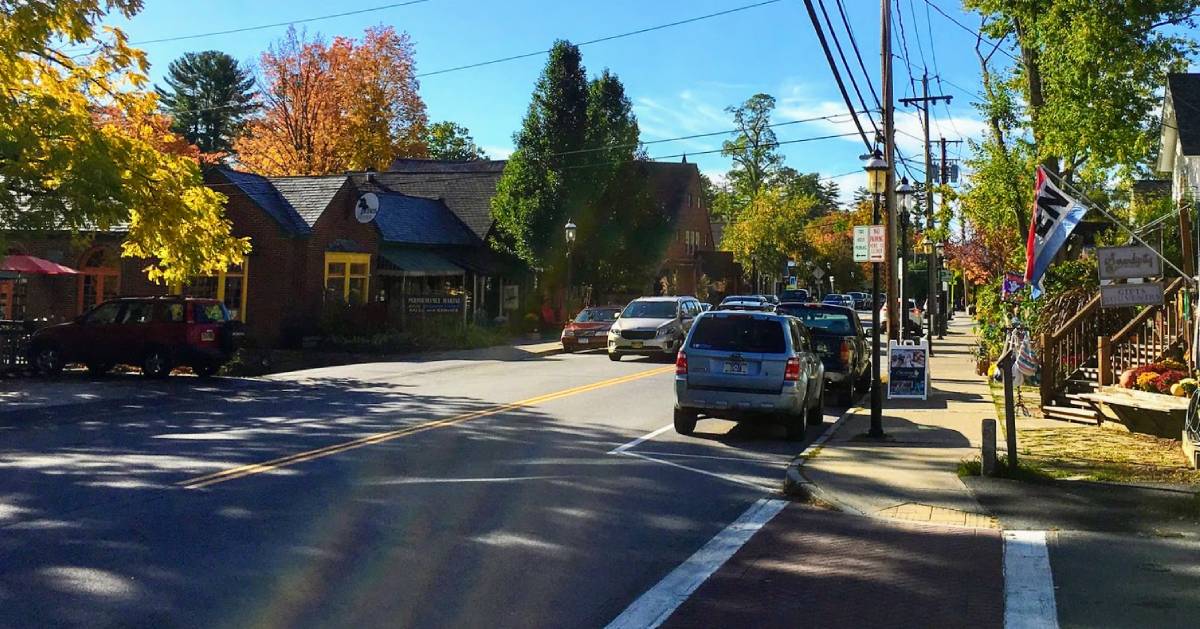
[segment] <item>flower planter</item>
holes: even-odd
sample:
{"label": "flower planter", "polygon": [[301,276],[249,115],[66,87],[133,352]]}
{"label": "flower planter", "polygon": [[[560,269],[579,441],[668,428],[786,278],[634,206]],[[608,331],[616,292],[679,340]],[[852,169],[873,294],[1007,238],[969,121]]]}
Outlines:
{"label": "flower planter", "polygon": [[1146,392],[1113,386],[1099,387],[1096,393],[1081,396],[1098,405],[1102,413],[1106,418],[1120,423],[1132,431],[1176,440],[1183,430],[1190,398]]}

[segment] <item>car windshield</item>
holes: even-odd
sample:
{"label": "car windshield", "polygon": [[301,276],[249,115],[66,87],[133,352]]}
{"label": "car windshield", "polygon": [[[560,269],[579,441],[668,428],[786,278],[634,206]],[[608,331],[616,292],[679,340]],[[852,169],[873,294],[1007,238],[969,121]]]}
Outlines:
{"label": "car windshield", "polygon": [[801,320],[803,324],[811,330],[842,335],[853,334],[853,322],[848,314],[827,309],[798,306],[783,306],[780,310]]}
{"label": "car windshield", "polygon": [[578,323],[603,322],[610,322],[616,319],[617,310],[613,309],[585,309],[578,314],[574,321]]}
{"label": "car windshield", "polygon": [[699,320],[692,335],[690,346],[697,349],[736,352],[765,353],[783,353],[786,349],[782,324],[776,320],[757,319],[747,315],[739,316],[707,316]]}
{"label": "car windshield", "polygon": [[675,317],[677,309],[676,302],[672,301],[634,301],[629,304],[621,314],[622,318],[640,318],[663,319],[670,319]]}
{"label": "car windshield", "polygon": [[828,295],[822,300],[825,302],[841,302],[846,298],[842,295],[833,294],[835,295]]}

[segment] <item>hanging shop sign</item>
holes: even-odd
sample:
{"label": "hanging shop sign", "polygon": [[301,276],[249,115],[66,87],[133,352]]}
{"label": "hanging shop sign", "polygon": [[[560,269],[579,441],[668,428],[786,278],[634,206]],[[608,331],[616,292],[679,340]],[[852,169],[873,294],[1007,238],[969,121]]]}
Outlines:
{"label": "hanging shop sign", "polygon": [[368,223],[374,220],[378,213],[380,203],[377,194],[368,192],[359,197],[354,209],[356,220],[361,223]]}
{"label": "hanging shop sign", "polygon": [[1126,246],[1124,247],[1100,247],[1096,249],[1099,278],[1103,280],[1156,277],[1162,275],[1162,262],[1160,257],[1150,248],[1143,246]]}
{"label": "hanging shop sign", "polygon": [[888,347],[888,399],[913,398],[927,400],[929,378],[928,345],[924,339],[918,342],[906,341],[890,341]]}
{"label": "hanging shop sign", "polygon": [[1148,305],[1162,305],[1164,301],[1164,288],[1162,282],[1146,282],[1135,284],[1117,284],[1101,286],[1101,306],[1106,308]]}

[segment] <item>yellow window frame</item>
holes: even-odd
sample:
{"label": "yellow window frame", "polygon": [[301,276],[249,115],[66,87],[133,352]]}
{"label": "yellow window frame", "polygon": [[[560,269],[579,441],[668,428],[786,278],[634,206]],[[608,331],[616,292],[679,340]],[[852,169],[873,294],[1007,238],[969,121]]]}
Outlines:
{"label": "yellow window frame", "polygon": [[[215,276],[217,280],[216,287],[217,293],[215,299],[224,303],[226,295],[226,278],[230,276],[242,278],[239,298],[238,319],[244,323],[247,319],[246,312],[248,289],[248,273],[249,259],[244,259],[240,270],[235,272],[221,271]],[[170,288],[171,295],[183,295],[183,286],[179,284],[173,284]]]}
{"label": "yellow window frame", "polygon": [[[350,287],[352,278],[360,278],[364,280],[362,294],[361,303],[368,303],[370,292],[370,253],[326,252],[324,268],[324,286],[327,291],[330,274],[330,265],[340,263],[345,264],[345,273],[342,277],[342,298],[344,303],[350,303]],[[366,266],[367,270],[366,274],[355,274],[351,272],[352,265],[361,264]]]}

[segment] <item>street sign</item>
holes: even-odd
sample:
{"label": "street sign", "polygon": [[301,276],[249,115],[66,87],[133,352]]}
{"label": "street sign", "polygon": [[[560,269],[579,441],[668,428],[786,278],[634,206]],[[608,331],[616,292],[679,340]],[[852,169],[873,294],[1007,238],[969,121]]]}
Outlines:
{"label": "street sign", "polygon": [[853,260],[856,262],[869,262],[869,226],[854,226],[853,237]]}
{"label": "street sign", "polygon": [[1163,284],[1159,282],[1148,282],[1136,284],[1117,284],[1101,286],[1101,306],[1105,308],[1146,305],[1161,305],[1164,301]]}
{"label": "street sign", "polygon": [[826,274],[821,268],[817,267],[812,270],[812,275],[815,279],[819,280]]}
{"label": "street sign", "polygon": [[948,282],[952,280],[951,271],[944,269],[940,270],[940,280],[943,282]]}
{"label": "street sign", "polygon": [[1150,248],[1142,246],[1128,246],[1126,247],[1100,247],[1096,249],[1099,275],[1100,280],[1114,279],[1145,278],[1161,276],[1162,271],[1162,262],[1160,257]]}
{"label": "street sign", "polygon": [[868,261],[874,263],[882,263],[886,261],[885,237],[885,229],[883,225],[869,225],[868,244]]}

